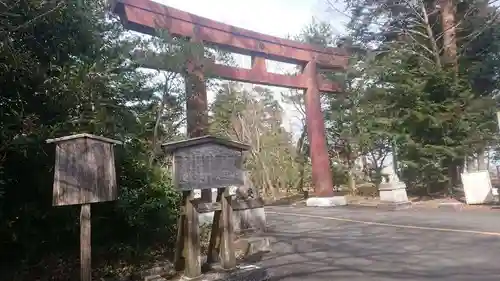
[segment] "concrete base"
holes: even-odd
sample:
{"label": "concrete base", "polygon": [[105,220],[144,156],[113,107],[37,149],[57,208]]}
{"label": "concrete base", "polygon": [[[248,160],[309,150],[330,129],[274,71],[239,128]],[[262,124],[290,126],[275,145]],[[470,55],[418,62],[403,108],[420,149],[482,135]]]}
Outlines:
{"label": "concrete base", "polygon": [[345,197],[346,196],[334,196],[332,197],[312,197],[307,199],[306,202],[306,206],[311,207],[330,207],[341,206],[345,206],[347,205],[347,201]]}
{"label": "concrete base", "polygon": [[379,185],[379,189],[380,201],[387,202],[399,203],[404,202],[408,202],[408,200],[405,183],[401,182],[394,182],[390,183],[382,183]]}
{"label": "concrete base", "polygon": [[405,182],[395,181],[397,182],[381,183],[379,186],[379,190],[381,204],[380,202],[377,207],[388,210],[396,210],[407,209],[411,207],[411,202],[409,202],[407,195]]}

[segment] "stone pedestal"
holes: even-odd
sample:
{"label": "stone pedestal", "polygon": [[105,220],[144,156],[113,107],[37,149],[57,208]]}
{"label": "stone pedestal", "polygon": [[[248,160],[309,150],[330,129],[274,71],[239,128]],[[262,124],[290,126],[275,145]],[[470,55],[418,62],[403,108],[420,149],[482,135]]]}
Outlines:
{"label": "stone pedestal", "polygon": [[326,197],[312,197],[307,199],[306,202],[306,206],[311,207],[328,207],[341,206],[345,206],[347,205],[347,201],[344,195],[340,196]]}
{"label": "stone pedestal", "polygon": [[259,207],[261,208],[257,208],[242,210],[234,210],[232,219],[234,231],[237,233],[247,230],[250,230],[260,232],[266,232],[266,217],[264,207]]}
{"label": "stone pedestal", "polygon": [[[233,210],[232,220],[235,233],[251,230],[252,231],[261,232],[266,231],[266,217],[264,207],[256,208],[242,210]],[[214,216],[214,212],[208,212],[206,213],[199,214],[199,226],[208,224],[212,224]]]}
{"label": "stone pedestal", "polygon": [[377,206],[386,209],[396,210],[399,209],[406,209],[411,207],[411,203],[408,199],[406,190],[406,186],[404,182],[396,181],[392,181],[394,182],[382,183],[379,186],[379,194],[381,203]]}
{"label": "stone pedestal", "polygon": [[[256,208],[244,210],[234,210],[232,220],[235,233],[236,232],[240,232],[248,230],[257,231],[257,232],[266,231],[266,217],[264,207],[259,207],[261,208]],[[199,225],[212,224],[214,215],[214,212],[209,212],[207,213],[203,213],[199,215]]]}
{"label": "stone pedestal", "polygon": [[232,219],[234,231],[237,233],[246,231],[265,232],[266,230],[266,217],[263,204],[265,203],[261,199],[261,205],[250,208],[250,201],[256,201],[259,197],[258,190],[254,187],[248,172],[245,172],[244,183],[243,185],[238,187],[235,198],[233,199],[235,203],[238,202],[243,206],[248,206],[240,209],[236,208],[233,211],[233,215]]}

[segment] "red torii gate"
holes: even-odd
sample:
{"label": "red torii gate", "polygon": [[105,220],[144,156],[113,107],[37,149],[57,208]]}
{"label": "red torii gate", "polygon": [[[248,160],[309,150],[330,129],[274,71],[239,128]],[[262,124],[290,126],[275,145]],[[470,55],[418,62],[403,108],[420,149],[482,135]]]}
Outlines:
{"label": "red torii gate", "polygon": [[[113,3],[112,11],[120,17],[125,27],[130,30],[153,35],[157,29],[167,29],[172,36],[188,37],[193,41],[213,45],[230,52],[252,56],[252,68],[248,69],[227,66],[204,61],[191,61],[188,65],[188,72],[186,76],[186,90],[190,97],[187,103],[187,129],[189,137],[196,137],[208,134],[208,109],[203,64],[211,69],[209,74],[220,78],[237,81],[305,90],[305,106],[307,130],[310,146],[310,153],[312,164],[312,175],[315,197],[334,197],[334,193],[325,136],[325,129],[320,100],[320,92],[333,93],[341,91],[341,87],[336,83],[324,79],[322,75],[318,73],[318,68],[345,70],[348,62],[348,55],[346,51],[338,48],[325,48],[271,36],[228,25],[179,10],[148,0],[118,0]],[[285,75],[266,72],[265,58],[281,62],[292,63],[303,67],[303,73],[296,75]],[[211,194],[203,194],[205,198]]]}

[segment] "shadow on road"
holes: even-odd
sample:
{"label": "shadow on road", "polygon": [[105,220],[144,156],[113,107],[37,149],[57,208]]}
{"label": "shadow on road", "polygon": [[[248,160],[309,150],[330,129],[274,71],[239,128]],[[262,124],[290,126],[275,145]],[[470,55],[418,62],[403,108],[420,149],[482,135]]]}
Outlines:
{"label": "shadow on road", "polygon": [[388,227],[306,218],[283,215],[270,215],[269,220],[274,229],[269,235],[273,240],[273,251],[260,264],[270,272],[272,281],[299,280],[309,281],[330,280],[370,281],[375,280],[427,280],[460,281],[499,280],[500,269],[497,265],[497,256],[500,252],[498,246],[500,241],[500,237],[410,229],[400,229]]}

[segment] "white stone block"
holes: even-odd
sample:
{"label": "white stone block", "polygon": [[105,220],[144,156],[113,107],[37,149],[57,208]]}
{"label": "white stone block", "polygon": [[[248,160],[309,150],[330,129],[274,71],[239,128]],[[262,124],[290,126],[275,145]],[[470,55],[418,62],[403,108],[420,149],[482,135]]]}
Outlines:
{"label": "white stone block", "polygon": [[390,182],[388,183],[381,183],[379,187],[379,191],[380,201],[385,202],[397,203],[401,203],[408,202],[408,199],[406,189],[406,185],[402,182]]}
{"label": "white stone block", "polygon": [[331,197],[312,197],[307,199],[306,202],[306,206],[315,207],[326,207],[343,206],[347,205],[347,201],[345,197],[346,196],[335,196]]}
{"label": "white stone block", "polygon": [[475,204],[485,204],[490,203],[495,201],[495,196],[492,192],[492,186],[489,172],[484,170],[482,171],[463,173],[461,175],[466,202],[468,205]]}

